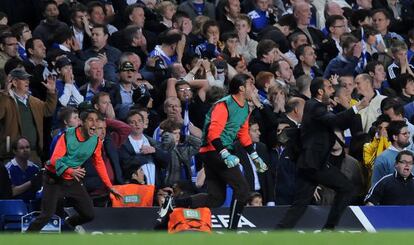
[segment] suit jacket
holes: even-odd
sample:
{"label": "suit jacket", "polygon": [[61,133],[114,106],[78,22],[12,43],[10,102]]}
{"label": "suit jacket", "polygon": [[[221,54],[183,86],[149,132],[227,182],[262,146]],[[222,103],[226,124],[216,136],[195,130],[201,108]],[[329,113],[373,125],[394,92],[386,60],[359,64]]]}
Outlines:
{"label": "suit jacket", "polygon": [[[235,155],[240,158],[240,162],[243,167],[243,173],[250,187],[250,191],[254,192],[255,190],[253,169],[250,162],[247,151],[241,146],[238,141],[235,145]],[[275,202],[274,187],[274,182],[272,178],[271,171],[269,170],[263,173],[257,173],[261,189],[260,192],[262,195],[264,204],[268,202]],[[271,165],[270,156],[268,150],[265,144],[258,142],[256,145],[256,150],[258,154],[267,165],[270,170]]]}
{"label": "suit jacket", "polygon": [[301,128],[301,137],[302,150],[297,162],[298,168],[319,169],[327,162],[330,151],[335,142],[335,138],[334,129],[338,128],[342,130],[349,128],[353,120],[352,120],[356,114],[352,108],[342,112],[335,114],[327,110],[327,106],[313,98],[305,103],[304,113]]}

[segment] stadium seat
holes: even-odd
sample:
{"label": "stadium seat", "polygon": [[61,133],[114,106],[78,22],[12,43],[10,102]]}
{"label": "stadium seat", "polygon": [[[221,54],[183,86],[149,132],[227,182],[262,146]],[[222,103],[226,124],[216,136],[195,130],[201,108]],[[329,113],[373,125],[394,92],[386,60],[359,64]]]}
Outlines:
{"label": "stadium seat", "polygon": [[15,199],[17,200],[0,200],[0,230],[11,231],[20,231],[21,229],[21,217],[27,214],[27,207],[24,201],[23,200],[19,200]]}

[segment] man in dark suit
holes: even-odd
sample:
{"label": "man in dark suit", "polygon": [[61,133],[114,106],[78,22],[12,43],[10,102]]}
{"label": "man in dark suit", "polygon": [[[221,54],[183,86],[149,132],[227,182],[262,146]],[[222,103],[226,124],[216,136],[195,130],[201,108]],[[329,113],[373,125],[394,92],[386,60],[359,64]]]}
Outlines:
{"label": "man in dark suit", "polygon": [[306,206],[311,203],[315,187],[319,184],[332,188],[337,192],[327,220],[323,228],[326,229],[333,229],[337,224],[344,210],[348,204],[352,196],[353,187],[350,181],[340,171],[337,167],[328,164],[328,159],[331,149],[335,142],[334,128],[343,130],[347,129],[358,111],[366,107],[369,102],[366,98],[362,99],[360,103],[347,110],[337,114],[334,114],[328,110],[328,106],[331,100],[330,98],[334,92],[332,85],[329,81],[322,78],[315,78],[311,84],[311,92],[312,98],[306,102],[304,112],[301,128],[301,138],[302,150],[297,162],[298,172],[296,183],[295,195],[294,202],[278,225],[278,228],[286,229],[293,228],[297,222],[306,210]]}

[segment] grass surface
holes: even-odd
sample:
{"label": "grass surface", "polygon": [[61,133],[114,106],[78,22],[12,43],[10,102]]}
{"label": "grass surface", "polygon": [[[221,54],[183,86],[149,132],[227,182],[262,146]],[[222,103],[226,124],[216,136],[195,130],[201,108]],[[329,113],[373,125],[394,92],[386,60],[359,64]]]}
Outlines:
{"label": "grass surface", "polygon": [[274,232],[266,234],[257,233],[243,234],[234,234],[230,233],[224,234],[199,234],[192,233],[171,235],[163,233],[139,233],[135,234],[127,233],[115,233],[111,235],[94,235],[64,234],[57,235],[45,234],[38,235],[16,234],[0,234],[0,244],[5,245],[12,245],[16,244],[23,245],[37,244],[42,245],[117,245],[125,244],[134,245],[196,245],[209,244],[218,245],[239,244],[260,245],[283,244],[320,245],[326,244],[341,245],[363,245],[376,244],[374,245],[387,244],[394,245],[411,243],[414,237],[414,231],[410,232],[392,232],[370,233],[338,233],[334,232],[330,233],[308,234],[293,233],[289,232]]}

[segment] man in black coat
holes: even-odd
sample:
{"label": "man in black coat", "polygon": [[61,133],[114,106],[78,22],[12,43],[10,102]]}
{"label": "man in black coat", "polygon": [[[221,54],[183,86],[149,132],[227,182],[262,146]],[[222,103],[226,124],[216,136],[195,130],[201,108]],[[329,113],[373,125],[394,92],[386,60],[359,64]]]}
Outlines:
{"label": "man in black coat", "polygon": [[347,110],[337,114],[332,113],[327,109],[330,102],[330,98],[334,92],[332,85],[329,81],[322,78],[315,78],[312,82],[310,87],[312,98],[306,102],[304,112],[301,128],[301,138],[302,150],[297,162],[298,172],[296,183],[295,195],[294,202],[278,225],[278,228],[286,229],[293,228],[311,202],[315,188],[319,183],[335,190],[336,195],[327,220],[323,228],[326,229],[333,229],[337,224],[341,216],[351,199],[353,187],[350,181],[342,174],[338,168],[328,163],[328,159],[331,149],[335,142],[334,128],[343,130],[347,129],[358,111],[366,107],[369,103],[368,99],[364,98],[360,103]]}

